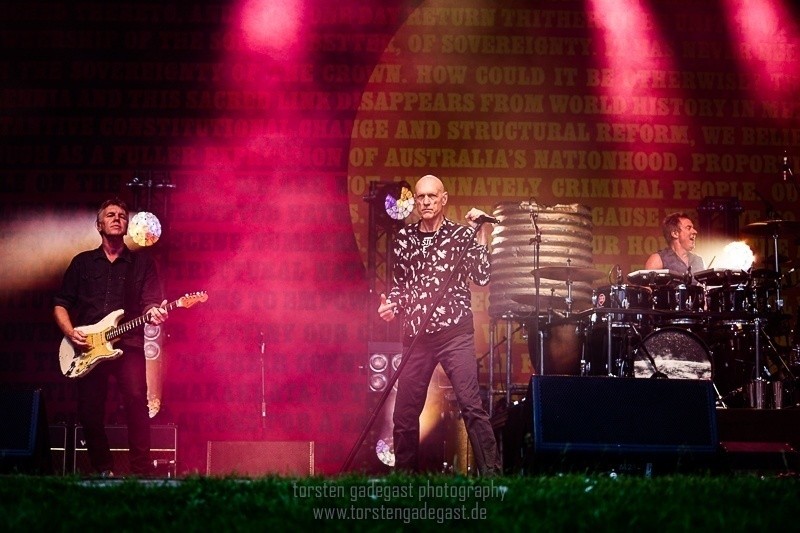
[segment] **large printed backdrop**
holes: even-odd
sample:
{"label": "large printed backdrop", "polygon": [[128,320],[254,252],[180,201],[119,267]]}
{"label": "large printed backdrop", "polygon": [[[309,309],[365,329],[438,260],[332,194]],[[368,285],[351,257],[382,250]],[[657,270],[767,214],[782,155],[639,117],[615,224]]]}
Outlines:
{"label": "large printed backdrop", "polygon": [[[169,297],[207,289],[208,303],[172,314],[165,343],[162,410],[154,421],[179,425],[179,471],[204,471],[207,440],[314,440],[319,472],[336,472],[366,421],[369,405],[364,372],[373,302],[366,273],[368,204],[363,200],[371,181],[413,181],[428,172],[441,176],[452,194],[448,215],[457,220],[473,205],[490,211],[498,202],[581,203],[592,209],[594,262],[598,270],[640,268],[647,254],[661,246],[659,222],[668,211],[685,210],[695,215],[705,197],[735,198],[742,207],[739,226],[768,218],[797,219],[797,190],[781,177],[783,154],[797,168],[800,136],[797,8],[781,2],[552,1],[546,2],[331,2],[297,0],[292,2],[32,3],[5,7],[0,36],[0,187],[2,191],[2,351],[0,370],[3,382],[43,387],[50,421],[74,423],[74,389],[56,368],[57,332],[51,318],[51,298],[70,256],[99,242],[93,230],[93,210],[105,197],[118,195],[164,219],[164,237],[150,250],[158,259]],[[488,341],[487,289],[474,293],[480,353]],[[530,369],[522,339],[516,339],[515,380],[524,382]],[[781,236],[780,253],[786,262],[799,260],[794,236]],[[717,252],[711,235],[700,236],[707,263]],[[747,238],[761,261],[766,254],[763,239]],[[109,420],[119,419],[118,399],[111,395]],[[797,309],[797,292],[787,292],[787,310]]]}

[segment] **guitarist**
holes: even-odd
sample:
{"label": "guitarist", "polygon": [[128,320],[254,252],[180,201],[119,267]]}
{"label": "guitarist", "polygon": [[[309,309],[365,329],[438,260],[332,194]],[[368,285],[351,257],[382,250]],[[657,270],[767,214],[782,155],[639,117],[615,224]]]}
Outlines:
{"label": "guitarist", "polygon": [[[98,210],[96,226],[102,241],[98,248],[80,253],[73,258],[64,275],[62,286],[54,298],[54,318],[62,333],[80,350],[89,348],[86,336],[76,327],[94,324],[114,310],[123,309],[127,318],[149,314],[149,323],[157,326],[167,319],[166,305],[155,262],[148,254],[130,252],[123,240],[128,228],[128,210],[124,201],[114,198],[104,202]],[[113,375],[121,392],[128,429],[131,473],[137,476],[148,476],[153,472],[150,457],[150,424],[147,403],[146,362],[143,349],[144,341],[141,331],[134,330],[121,335],[114,346],[124,351],[120,357],[103,361],[87,374],[77,379],[78,420],[83,427],[92,468],[102,477],[113,477],[113,460],[105,429],[105,410],[109,376]]]}

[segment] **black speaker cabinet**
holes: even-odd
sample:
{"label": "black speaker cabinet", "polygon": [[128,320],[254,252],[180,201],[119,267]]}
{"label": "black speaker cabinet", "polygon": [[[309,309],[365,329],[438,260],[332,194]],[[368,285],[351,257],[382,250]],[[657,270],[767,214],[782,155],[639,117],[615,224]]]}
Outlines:
{"label": "black speaker cabinet", "polygon": [[49,437],[43,398],[40,389],[0,389],[0,472],[13,472],[43,474],[53,474],[53,466],[50,454]]}
{"label": "black speaker cabinet", "polygon": [[302,476],[314,476],[314,441],[209,441],[207,449],[207,474],[215,476],[239,475],[249,477],[256,477],[268,475]]}
{"label": "black speaker cabinet", "polygon": [[[175,477],[177,466],[177,427],[173,425],[151,425],[151,450],[150,454],[154,469],[155,475],[165,477]],[[124,424],[105,427],[114,461],[114,472],[118,475],[130,474],[130,465],[128,459],[129,446],[128,441],[128,428]],[[74,472],[78,474],[93,474],[85,441],[83,427],[79,425],[74,429]]]}
{"label": "black speaker cabinet", "polygon": [[677,456],[710,458],[717,452],[719,443],[716,422],[715,399],[712,382],[708,380],[552,376],[533,376],[531,384],[533,427],[533,450],[535,455],[563,456],[575,454],[584,458],[601,457],[618,459],[624,457],[658,460]]}

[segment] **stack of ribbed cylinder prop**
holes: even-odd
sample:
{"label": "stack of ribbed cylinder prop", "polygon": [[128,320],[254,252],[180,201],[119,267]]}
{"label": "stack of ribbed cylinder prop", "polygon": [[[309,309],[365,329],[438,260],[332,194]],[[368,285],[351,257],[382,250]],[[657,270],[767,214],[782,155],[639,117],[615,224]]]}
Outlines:
{"label": "stack of ribbed cylinder prop", "polygon": [[[534,271],[535,236],[534,219],[541,234],[539,267],[593,267],[592,242],[593,225],[589,208],[576,204],[545,206],[532,202],[502,202],[495,207],[493,214],[499,221],[492,234],[492,275],[489,287],[489,315],[494,318],[524,319],[535,316],[535,299],[536,289]],[[567,309],[566,299],[568,294],[566,281],[540,278],[539,298],[540,316],[546,314],[550,308],[557,314],[563,316]],[[573,312],[591,308],[592,287],[590,283],[574,281],[572,285]]]}

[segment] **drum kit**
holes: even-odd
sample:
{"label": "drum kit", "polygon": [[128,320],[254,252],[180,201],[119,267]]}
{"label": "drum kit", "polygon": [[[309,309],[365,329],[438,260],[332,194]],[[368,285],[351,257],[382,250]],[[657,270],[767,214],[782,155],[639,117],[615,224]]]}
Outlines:
{"label": "drum kit", "polygon": [[[781,272],[776,243],[774,268],[743,270],[716,268],[685,274],[667,270],[640,270],[627,274],[627,284],[618,269],[615,283],[594,288],[590,309],[573,312],[570,287],[575,282],[593,282],[605,277],[605,273],[586,267],[544,267],[534,270],[534,275],[567,283],[566,313],[541,314],[537,324],[538,340],[529,339],[532,358],[538,373],[595,376],[650,378],[704,379],[713,381],[718,407],[780,408],[800,403],[800,396],[795,390],[794,379],[799,353],[797,337],[792,338],[791,315],[784,314],[782,292],[791,286]],[[767,221],[750,224],[741,230],[746,233],[772,237],[775,243],[779,234],[799,235],[800,221]],[[551,298],[540,300],[550,307],[554,304]],[[535,298],[531,297],[520,303],[532,304]]]}

